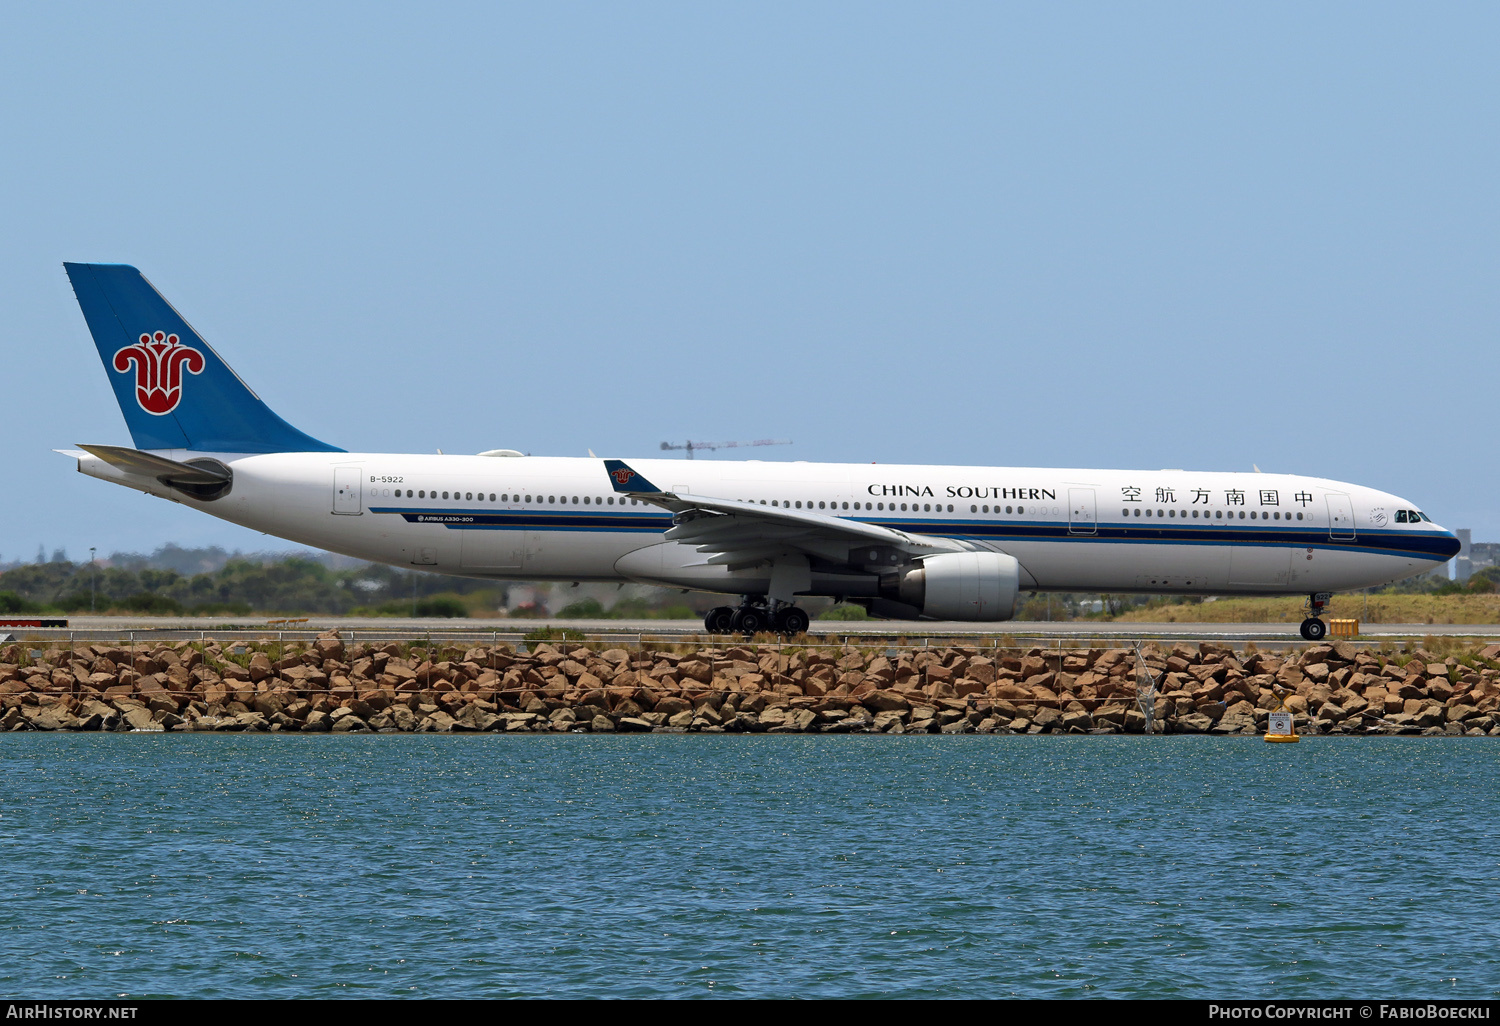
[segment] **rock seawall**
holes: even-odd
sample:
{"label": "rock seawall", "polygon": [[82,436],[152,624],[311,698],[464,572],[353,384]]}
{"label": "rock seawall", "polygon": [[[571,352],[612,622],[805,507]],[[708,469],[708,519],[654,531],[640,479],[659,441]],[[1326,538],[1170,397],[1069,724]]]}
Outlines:
{"label": "rock seawall", "polygon": [[1500,736],[1500,646],[1464,649],[1442,658],[1424,650],[1370,651],[1344,642],[1282,651],[1235,651],[1215,645],[1061,650],[828,645],[591,647],[569,642],[538,643],[520,652],[507,645],[462,648],[362,643],[349,647],[332,632],[294,650],[267,643],[197,641],[126,648],[116,645],[10,646],[0,653],[0,729],[327,732],[407,732],[1134,733],[1260,734],[1280,692],[1303,734],[1430,734]]}

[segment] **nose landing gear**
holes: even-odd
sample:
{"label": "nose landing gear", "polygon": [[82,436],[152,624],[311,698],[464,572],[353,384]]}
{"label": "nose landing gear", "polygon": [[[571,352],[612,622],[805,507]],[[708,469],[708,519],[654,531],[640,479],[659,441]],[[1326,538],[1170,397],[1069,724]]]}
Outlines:
{"label": "nose landing gear", "polygon": [[1308,599],[1307,609],[1308,615],[1300,625],[1300,634],[1306,641],[1320,641],[1327,635],[1327,624],[1320,618],[1333,594],[1325,592],[1311,594]]}

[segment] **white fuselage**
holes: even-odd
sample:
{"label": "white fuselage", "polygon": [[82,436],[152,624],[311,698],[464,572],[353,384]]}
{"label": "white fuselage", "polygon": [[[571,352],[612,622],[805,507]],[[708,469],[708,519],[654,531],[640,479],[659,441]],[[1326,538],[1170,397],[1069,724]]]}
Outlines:
{"label": "white fuselage", "polygon": [[[1455,536],[1429,521],[1396,522],[1418,506],[1391,494],[1335,481],[1289,475],[760,462],[639,460],[630,465],[663,490],[778,506],[859,520],[913,534],[958,540],[967,549],[999,551],[1016,558],[1025,590],[1231,594],[1335,592],[1381,585],[1433,568],[1457,551]],[[615,494],[600,459],[329,453],[238,454],[160,451],[175,461],[210,456],[232,468],[232,490],[207,502],[81,454],[79,471],[201,509],[225,520],[296,542],[368,560],[450,574],[497,579],[633,581],[727,593],[763,593],[766,572],[709,564],[694,547],[662,540],[672,515],[648,503]],[[873,579],[814,567],[812,594],[873,595]]]}

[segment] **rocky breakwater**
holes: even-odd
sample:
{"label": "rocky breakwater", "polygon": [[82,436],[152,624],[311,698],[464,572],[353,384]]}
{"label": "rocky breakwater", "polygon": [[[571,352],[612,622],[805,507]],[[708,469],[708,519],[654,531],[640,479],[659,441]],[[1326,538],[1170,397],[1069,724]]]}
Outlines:
{"label": "rocky breakwater", "polygon": [[1303,734],[1386,733],[1500,735],[1500,645],[1439,656],[1425,650],[1375,651],[1340,642],[1280,652],[1232,650],[1214,645],[1074,650],[820,646],[815,643],[718,648],[675,646],[631,648],[539,643],[526,652],[504,645],[452,648],[344,642],[331,633],[296,649],[210,641],[128,648],[106,644],[39,649],[15,644],[0,652],[0,729],[324,732],[412,732],[1127,733],[1255,734],[1265,730],[1267,713],[1284,699]]}

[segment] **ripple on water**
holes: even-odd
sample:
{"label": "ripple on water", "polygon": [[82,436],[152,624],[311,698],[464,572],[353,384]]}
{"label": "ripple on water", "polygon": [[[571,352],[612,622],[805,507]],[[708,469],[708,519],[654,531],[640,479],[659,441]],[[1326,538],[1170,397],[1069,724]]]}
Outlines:
{"label": "ripple on water", "polygon": [[1497,882],[1491,745],[1463,739],[1320,739],[1296,746],[1265,746],[1255,738],[763,737],[73,735],[7,734],[0,786],[0,850],[8,857],[0,945],[7,992],[27,996],[903,996],[1332,997],[1497,997],[1500,939],[1484,898]]}

